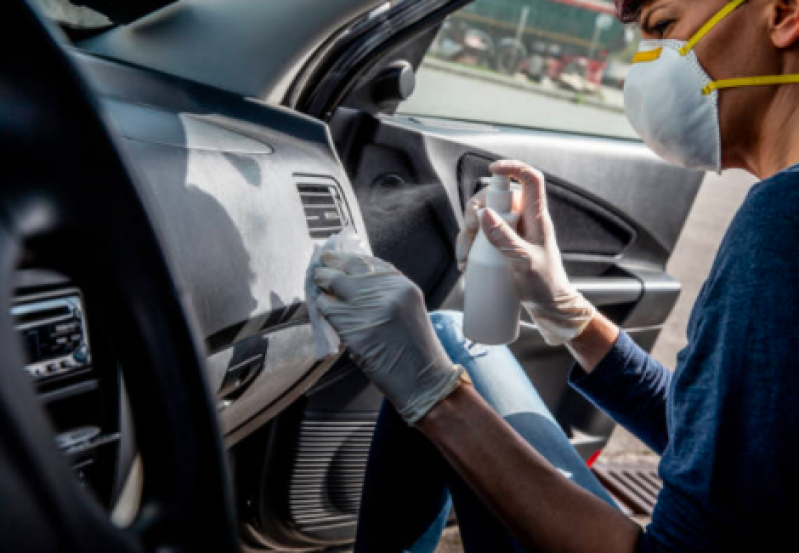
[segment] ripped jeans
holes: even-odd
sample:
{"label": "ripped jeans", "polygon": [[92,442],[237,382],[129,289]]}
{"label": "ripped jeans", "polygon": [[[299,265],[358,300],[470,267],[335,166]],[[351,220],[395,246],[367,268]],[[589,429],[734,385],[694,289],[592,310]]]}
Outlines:
{"label": "ripped jeans", "polygon": [[[523,551],[432,444],[417,430],[407,425],[390,404],[385,403],[380,413],[369,456],[358,526],[355,553],[434,553],[454,504],[466,553],[488,552],[495,553]],[[477,391],[509,424],[558,469],[577,484],[615,506],[605,490],[586,466],[550,413],[521,367],[507,347],[487,347],[471,343],[462,336],[462,315],[454,312],[436,312],[430,316],[439,339],[453,362],[466,368]]]}

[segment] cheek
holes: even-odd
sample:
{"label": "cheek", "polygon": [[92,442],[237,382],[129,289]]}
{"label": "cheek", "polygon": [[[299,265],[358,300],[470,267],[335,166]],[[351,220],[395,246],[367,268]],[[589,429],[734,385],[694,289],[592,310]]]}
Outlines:
{"label": "cheek", "polygon": [[[703,41],[697,48],[697,54],[704,69],[713,80],[719,80],[750,76],[777,74],[781,72],[780,68],[775,66],[778,60],[768,43],[763,40],[765,31],[755,24],[742,29],[734,29],[730,27],[718,27],[718,34],[712,35],[712,40]],[[774,93],[774,87],[743,87],[720,90],[718,105],[722,148],[724,154],[745,151],[754,142],[756,132]]]}
{"label": "cheek", "polygon": [[739,8],[739,14],[733,13],[728,19],[721,22],[696,46],[695,50],[701,64],[710,77],[715,80],[767,74],[779,71],[779,59],[769,38],[770,31],[764,20],[756,16],[757,12],[743,13],[748,8]]}

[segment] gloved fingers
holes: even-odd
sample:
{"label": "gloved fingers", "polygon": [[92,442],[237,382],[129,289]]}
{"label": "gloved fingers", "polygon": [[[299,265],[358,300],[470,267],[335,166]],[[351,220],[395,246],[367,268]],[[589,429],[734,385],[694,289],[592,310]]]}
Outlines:
{"label": "gloved fingers", "polygon": [[544,175],[536,169],[520,161],[502,160],[493,163],[490,167],[491,172],[513,178],[520,182],[522,186],[522,203],[525,216],[537,218],[547,210],[546,183]]}
{"label": "gloved fingers", "polygon": [[337,269],[333,269],[326,267],[319,267],[314,274],[314,283],[318,286],[325,292],[345,302],[351,302],[358,294],[362,285],[356,278]]}
{"label": "gloved fingers", "polygon": [[[477,233],[480,227],[480,211],[486,207],[486,197],[488,189],[487,187],[481,190],[476,194],[467,202],[464,213],[464,228],[473,234]],[[512,203],[512,211],[516,213],[520,213],[523,207],[523,189],[518,183],[512,182],[511,189],[513,198]]]}
{"label": "gloved fingers", "polygon": [[377,274],[396,273],[400,273],[393,264],[377,257],[369,257],[368,260],[371,265],[373,270],[372,272]]}
{"label": "gloved fingers", "polygon": [[335,322],[331,316],[332,315],[340,311],[341,307],[344,305],[342,301],[331,295],[326,293],[321,293],[317,299],[317,307],[320,313],[335,327]]}
{"label": "gloved fingers", "polygon": [[[467,263],[470,251],[481,225],[480,218],[480,213],[485,207],[485,201],[487,188],[485,188],[473,196],[467,204],[464,214],[464,222],[463,227],[457,236],[456,245],[456,260],[460,271],[464,271]],[[513,196],[512,213],[520,213],[522,208],[522,191],[520,186],[516,183],[511,184]]]}
{"label": "gloved fingers", "polygon": [[511,210],[513,213],[520,214],[523,212],[524,206],[523,187],[517,182],[513,181],[511,182],[512,202],[512,206]]}
{"label": "gloved fingers", "polygon": [[467,258],[480,227],[480,220],[479,213],[485,206],[485,201],[487,189],[483,189],[476,194],[467,202],[464,213],[463,227],[458,235],[456,242],[456,260],[461,271],[465,269]]}
{"label": "gloved fingers", "polygon": [[484,188],[476,194],[467,202],[464,213],[464,229],[476,235],[480,227],[479,212],[485,207],[487,188]]}
{"label": "gloved fingers", "polygon": [[325,251],[320,257],[320,264],[326,267],[336,269],[350,276],[362,276],[374,274],[399,273],[393,264],[376,257],[365,255],[332,251]]}
{"label": "gloved fingers", "polygon": [[333,293],[332,289],[333,287],[333,281],[340,276],[345,274],[340,270],[322,266],[315,269],[313,279],[315,284],[324,292],[329,293]]}
{"label": "gloved fingers", "polygon": [[322,266],[337,270],[350,275],[358,275],[369,274],[375,271],[369,257],[357,254],[334,251],[329,250],[322,253],[320,259]]}
{"label": "gloved fingers", "polygon": [[465,228],[457,235],[455,255],[459,270],[464,272],[469,253],[476,237],[476,233],[470,231]]}
{"label": "gloved fingers", "polygon": [[486,208],[482,213],[481,225],[486,237],[490,243],[503,252],[508,249],[512,249],[523,246],[523,241],[516,232],[506,221],[490,208]]}

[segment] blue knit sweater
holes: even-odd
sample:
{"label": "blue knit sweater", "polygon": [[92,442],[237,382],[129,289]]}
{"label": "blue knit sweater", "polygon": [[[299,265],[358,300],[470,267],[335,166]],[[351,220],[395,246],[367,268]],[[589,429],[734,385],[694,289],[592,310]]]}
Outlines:
{"label": "blue knit sweater", "polygon": [[577,369],[570,375],[573,386],[662,456],[659,472],[664,484],[651,523],[640,541],[639,552],[777,551],[799,550],[799,307],[799,166],[794,166],[754,186],[730,226],[694,308],[688,326],[688,346],[680,353],[674,374],[650,357],[623,333],[605,359],[588,375]]}

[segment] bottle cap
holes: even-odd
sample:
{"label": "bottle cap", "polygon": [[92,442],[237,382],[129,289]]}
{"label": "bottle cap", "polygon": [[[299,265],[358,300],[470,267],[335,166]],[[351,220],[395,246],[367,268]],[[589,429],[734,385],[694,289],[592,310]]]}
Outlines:
{"label": "bottle cap", "polygon": [[493,175],[480,180],[487,187],[485,206],[501,214],[510,213],[512,205],[512,195],[509,178],[501,175]]}
{"label": "bottle cap", "polygon": [[510,191],[510,178],[502,175],[497,175],[495,174],[490,177],[484,177],[480,179],[481,184],[485,187],[489,187],[494,190],[499,191]]}

